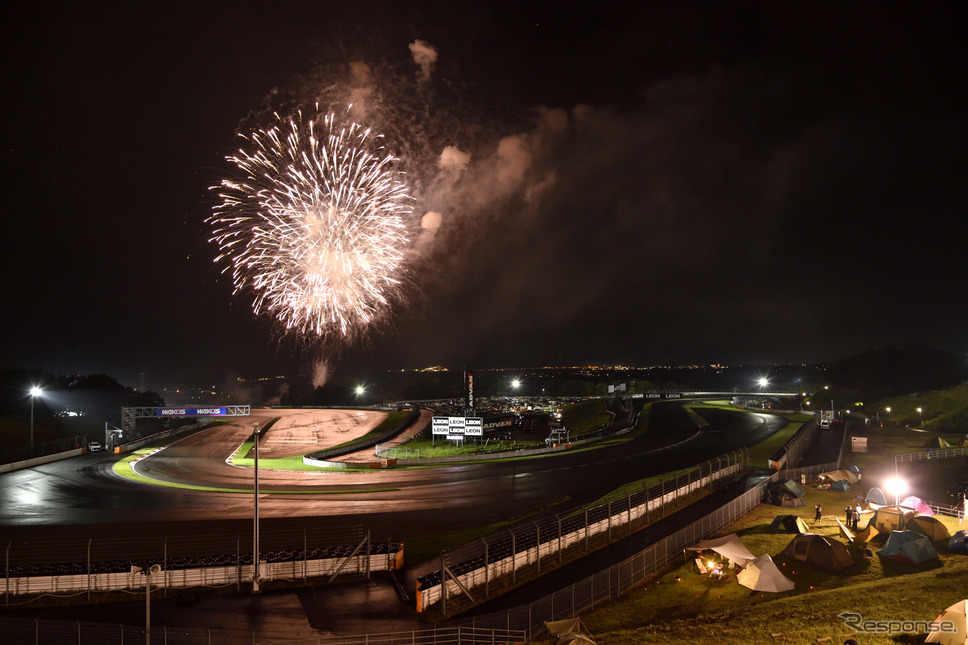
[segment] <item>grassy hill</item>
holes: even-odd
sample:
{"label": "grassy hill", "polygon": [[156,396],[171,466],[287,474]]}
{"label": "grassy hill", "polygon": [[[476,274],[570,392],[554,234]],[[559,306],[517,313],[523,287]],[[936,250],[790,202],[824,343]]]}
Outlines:
{"label": "grassy hill", "polygon": [[[723,582],[699,575],[692,561],[652,581],[636,587],[616,602],[581,617],[599,645],[627,645],[647,643],[720,643],[724,645],[781,642],[829,642],[838,644],[851,637],[862,643],[922,642],[922,637],[857,634],[838,615],[846,611],[860,613],[867,620],[934,620],[941,610],[968,595],[964,581],[968,575],[968,556],[941,553],[941,565],[921,568],[881,559],[876,553],[882,544],[873,543],[874,558],[866,559],[852,547],[857,564],[841,573],[830,573],[779,555],[794,536],[766,531],[774,516],[794,511],[762,504],[721,533],[737,533],[754,554],[770,553],[780,570],[798,585],[794,590],[778,594],[753,592],[737,583],[731,574]],[[832,516],[852,501],[855,494],[809,489],[805,498],[807,506],[798,510],[813,532],[837,538],[838,528],[831,516],[815,524],[812,519],[813,504],[820,503]],[[943,518],[951,533],[959,529],[958,519]]]}

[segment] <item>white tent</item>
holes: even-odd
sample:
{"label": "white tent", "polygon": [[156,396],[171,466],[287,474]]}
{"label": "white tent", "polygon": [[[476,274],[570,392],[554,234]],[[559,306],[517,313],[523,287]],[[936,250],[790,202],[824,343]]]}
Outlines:
{"label": "white tent", "polygon": [[777,593],[794,589],[794,583],[783,575],[776,566],[769,554],[764,554],[749,562],[744,570],[737,574],[737,581],[742,585],[755,591],[760,591]]}
{"label": "white tent", "polygon": [[755,556],[749,551],[737,535],[734,533],[723,537],[702,541],[693,546],[689,547],[689,550],[697,551],[712,550],[724,557],[728,559],[734,564],[743,567],[750,561],[754,560]]}
{"label": "white tent", "polygon": [[968,641],[968,625],[966,625],[966,611],[968,611],[968,600],[961,600],[947,608],[934,622],[931,626],[939,631],[931,631],[924,643],[941,643],[945,645],[965,645]]}
{"label": "white tent", "polygon": [[554,645],[596,645],[582,622],[580,618],[555,621],[545,621],[545,627],[549,633],[557,637]]}

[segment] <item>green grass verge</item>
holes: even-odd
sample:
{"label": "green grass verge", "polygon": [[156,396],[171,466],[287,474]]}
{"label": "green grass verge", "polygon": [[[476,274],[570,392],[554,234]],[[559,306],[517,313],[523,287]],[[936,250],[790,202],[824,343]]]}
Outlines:
{"label": "green grass verge", "polygon": [[590,399],[567,405],[562,408],[562,424],[569,430],[569,434],[572,439],[580,438],[584,434],[609,423],[612,419],[612,415],[605,410],[605,399]]}
{"label": "green grass verge", "polygon": [[[143,476],[132,467],[133,462],[153,452],[155,448],[146,448],[134,452],[115,462],[112,467],[113,471],[118,475],[130,480],[153,485],[179,489],[209,492],[254,494],[254,489],[217,487],[196,485],[160,480]],[[260,494],[309,495],[355,494],[360,493],[390,492],[401,490],[398,488],[375,488],[328,490],[314,490],[300,489],[284,490],[266,489],[260,488]],[[260,470],[262,467],[262,461],[260,458]]]}
{"label": "green grass verge", "polygon": [[[769,460],[803,425],[804,421],[790,421],[787,425],[779,430],[762,442],[750,447],[749,451],[750,463],[753,467],[762,468],[768,467]],[[791,417],[785,417],[789,420]]]}

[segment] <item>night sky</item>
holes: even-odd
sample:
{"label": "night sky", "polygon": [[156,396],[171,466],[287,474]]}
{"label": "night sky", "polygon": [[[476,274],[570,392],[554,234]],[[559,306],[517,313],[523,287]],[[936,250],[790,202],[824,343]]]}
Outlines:
{"label": "night sky", "polygon": [[[968,5],[961,2],[365,2],[23,3],[4,9],[6,116],[2,253],[4,333],[0,366],[44,369],[57,373],[110,373],[131,386],[143,370],[150,385],[281,373],[308,376],[321,352],[338,373],[433,365],[482,368],[554,365],[824,362],[880,346],[922,343],[966,351],[964,230],[968,148]],[[236,132],[272,112],[316,102],[340,110],[381,132],[410,179],[414,209],[403,299],[407,304],[338,355],[283,337],[269,320],[252,315],[250,294],[232,295],[231,281],[220,273],[207,219],[216,200],[211,190],[231,170],[224,158],[240,145]]]}

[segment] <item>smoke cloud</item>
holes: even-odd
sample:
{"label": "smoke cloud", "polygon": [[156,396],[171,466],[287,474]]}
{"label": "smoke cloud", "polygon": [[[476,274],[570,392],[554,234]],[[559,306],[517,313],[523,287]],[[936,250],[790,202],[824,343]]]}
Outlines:
{"label": "smoke cloud", "polygon": [[419,83],[424,84],[429,81],[435,64],[437,60],[438,54],[435,48],[425,41],[418,39],[408,45],[414,61],[420,68],[417,77]]}

